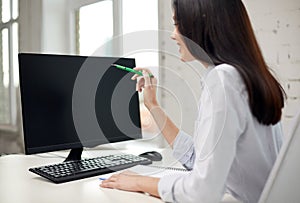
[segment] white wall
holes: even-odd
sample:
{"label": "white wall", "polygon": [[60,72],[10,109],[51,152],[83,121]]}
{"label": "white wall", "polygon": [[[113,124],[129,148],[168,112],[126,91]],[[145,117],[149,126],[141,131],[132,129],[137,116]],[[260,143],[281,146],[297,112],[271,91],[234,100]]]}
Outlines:
{"label": "white wall", "polygon": [[42,0],[42,37],[41,52],[45,53],[66,54],[71,53],[70,46],[70,27],[69,20],[68,16],[69,16],[68,4],[67,0]]}
{"label": "white wall", "polygon": [[70,53],[70,25],[68,17],[69,16],[67,4],[68,0],[26,0],[24,1],[20,0],[20,52],[52,53]]}
{"label": "white wall", "polygon": [[40,52],[41,50],[41,44],[42,38],[41,40],[42,24],[42,1],[38,0],[27,0],[25,1],[19,1],[20,18],[20,22],[19,37],[20,37],[19,44],[19,51],[22,52]]}

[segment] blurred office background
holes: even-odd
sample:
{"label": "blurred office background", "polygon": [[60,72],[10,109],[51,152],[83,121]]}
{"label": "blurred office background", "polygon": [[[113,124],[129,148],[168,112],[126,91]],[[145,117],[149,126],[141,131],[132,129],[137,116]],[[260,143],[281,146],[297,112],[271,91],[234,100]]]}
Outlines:
{"label": "blurred office background", "polygon": [[[176,44],[169,38],[173,28],[171,0],[0,0],[0,154],[23,153],[24,149],[23,142],[17,54],[22,52],[92,55],[136,57],[137,66],[148,67],[159,79],[159,87],[158,95],[160,103],[176,124],[192,135],[197,108],[197,100],[200,95],[200,84],[199,80],[203,71],[202,65],[190,63],[186,64],[180,61]],[[243,0],[247,8],[258,40],[266,60],[268,64],[287,92],[288,97],[282,120],[284,132],[288,132],[290,121],[300,108],[300,0]],[[143,107],[141,94],[141,114],[144,136],[150,136],[156,133],[157,129],[147,110]],[[144,37],[145,48],[132,49],[132,37],[140,37]]]}

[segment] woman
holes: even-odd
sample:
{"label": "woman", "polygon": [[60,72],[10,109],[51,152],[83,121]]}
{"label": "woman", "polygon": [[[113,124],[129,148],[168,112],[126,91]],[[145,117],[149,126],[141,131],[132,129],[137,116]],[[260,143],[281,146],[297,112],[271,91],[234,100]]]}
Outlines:
{"label": "woman", "polygon": [[[195,124],[195,130],[193,138],[179,130],[165,114],[156,101],[156,79],[148,77],[150,71],[140,68],[135,69],[143,71],[144,76],[137,84],[137,91],[144,91],[144,102],[159,126],[165,138],[172,147],[174,156],[187,168],[193,171],[187,176],[168,176],[160,179],[146,176],[118,174],[101,183],[102,187],[133,191],[146,192],[170,202],[219,202],[225,192],[229,192],[236,198],[244,202],[258,202],[262,190],[274,163],[281,144],[282,132],[280,128],[281,109],[283,108],[285,92],[269,71],[256,40],[245,8],[241,0],[173,0],[175,28],[172,37],[180,47],[180,53],[183,61],[199,60],[206,68],[212,67],[205,79],[205,85],[201,96],[198,117]],[[193,43],[199,45],[208,55],[215,66],[197,50]],[[137,79],[136,75],[131,79]]]}

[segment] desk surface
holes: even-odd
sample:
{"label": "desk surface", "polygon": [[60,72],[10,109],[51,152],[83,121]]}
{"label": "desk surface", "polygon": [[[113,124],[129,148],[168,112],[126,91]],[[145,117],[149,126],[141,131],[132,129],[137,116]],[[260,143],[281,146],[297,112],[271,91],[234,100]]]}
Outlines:
{"label": "desk surface", "polygon": [[[56,153],[51,153],[35,155],[9,155],[0,157],[0,203],[13,203],[18,202],[27,203],[48,203],[59,202],[70,203],[103,202],[107,203],[112,202],[116,203],[121,202],[128,202],[161,203],[160,199],[141,193],[126,192],[118,190],[101,188],[97,176],[70,182],[59,184],[55,184],[28,171],[29,167],[33,167],[62,162],[64,159],[56,155],[66,156],[68,152],[54,152]],[[163,155],[163,160],[159,162],[154,163],[155,165],[172,166],[178,166],[178,164],[172,157],[169,149],[155,150],[160,151]],[[113,154],[112,150],[101,150],[101,152],[97,151],[82,154],[87,157],[91,155],[102,153],[101,155]],[[223,200],[223,202],[233,202],[232,197],[226,196]],[[126,150],[127,153],[136,154],[129,150]]]}

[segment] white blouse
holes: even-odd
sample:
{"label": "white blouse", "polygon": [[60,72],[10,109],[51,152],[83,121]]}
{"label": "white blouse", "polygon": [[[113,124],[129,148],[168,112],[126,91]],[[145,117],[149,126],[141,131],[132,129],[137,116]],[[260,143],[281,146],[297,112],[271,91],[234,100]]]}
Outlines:
{"label": "white blouse", "polygon": [[206,76],[204,87],[200,100],[198,117],[195,123],[195,129],[193,138],[181,130],[175,140],[173,146],[173,155],[178,160],[188,169],[192,169],[191,173],[185,176],[166,176],[161,178],[158,185],[158,190],[161,197],[164,201],[171,202],[183,202],[212,203],[221,201],[224,192],[229,192],[237,199],[245,203],[251,203],[258,202],[262,190],[275,161],[282,142],[282,132],[280,123],[268,126],[260,124],[252,114],[248,102],[248,94],[244,83],[240,75],[234,67],[226,64],[222,64],[210,70]]}

